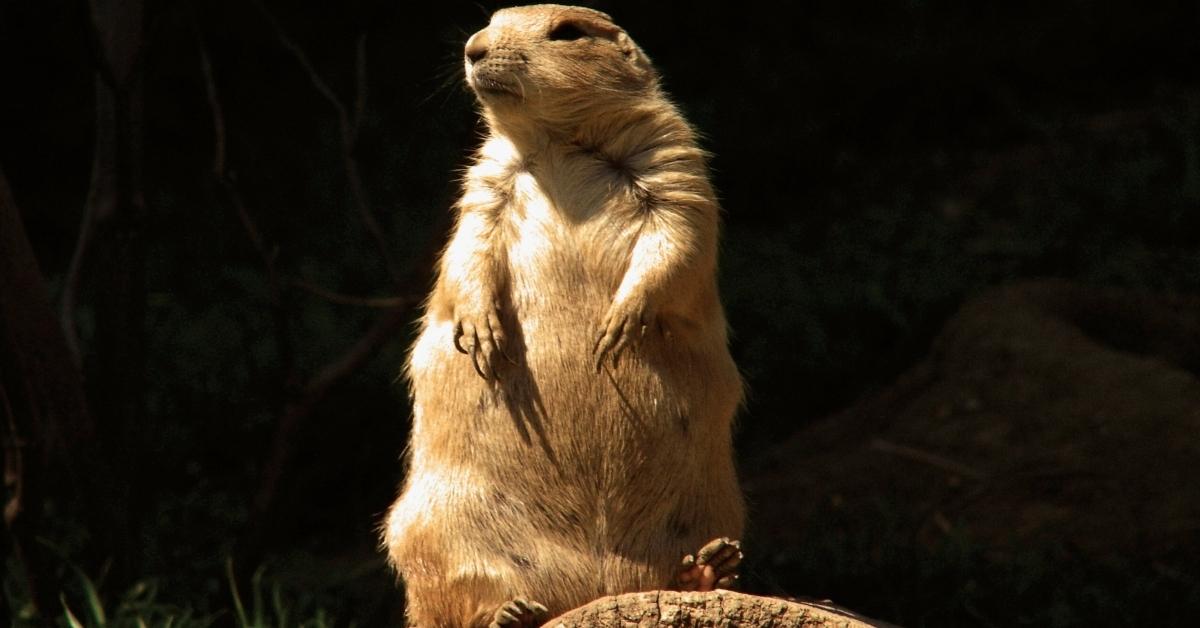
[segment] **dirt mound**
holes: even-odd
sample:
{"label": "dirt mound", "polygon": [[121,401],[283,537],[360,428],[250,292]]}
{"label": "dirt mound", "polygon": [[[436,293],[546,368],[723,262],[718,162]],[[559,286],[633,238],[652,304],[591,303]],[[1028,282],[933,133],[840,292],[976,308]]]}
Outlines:
{"label": "dirt mound", "polygon": [[882,497],[911,508],[915,535],[935,538],[954,529],[964,529],[975,542],[998,549],[1046,542],[1066,544],[1089,556],[1118,555],[1150,559],[1200,555],[1200,299],[1163,297],[1040,281],[994,289],[969,302],[945,325],[928,358],[885,390],[843,412],[823,420],[763,456],[746,474],[761,546],[794,547],[804,542],[804,521],[827,505]]}

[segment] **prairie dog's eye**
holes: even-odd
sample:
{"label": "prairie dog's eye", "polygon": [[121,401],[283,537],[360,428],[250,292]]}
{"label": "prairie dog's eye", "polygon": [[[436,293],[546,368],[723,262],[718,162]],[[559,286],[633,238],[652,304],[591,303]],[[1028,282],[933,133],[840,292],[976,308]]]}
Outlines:
{"label": "prairie dog's eye", "polygon": [[576,24],[568,21],[560,23],[551,30],[548,35],[548,39],[554,41],[568,41],[577,40],[587,36],[587,33]]}

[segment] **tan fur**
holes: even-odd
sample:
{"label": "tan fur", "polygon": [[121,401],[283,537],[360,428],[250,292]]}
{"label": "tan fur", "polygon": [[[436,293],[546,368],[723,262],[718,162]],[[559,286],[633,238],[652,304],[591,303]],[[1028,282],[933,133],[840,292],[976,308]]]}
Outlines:
{"label": "tan fur", "polygon": [[[731,455],[731,422],[742,395],[742,383],[727,349],[727,331],[715,280],[719,209],[694,132],[660,89],[656,72],[640,49],[603,13],[572,7],[541,5],[500,10],[472,42],[486,42],[487,56],[466,68],[490,131],[466,176],[457,222],[406,369],[415,406],[407,480],[387,519],[384,539],[391,561],[406,582],[410,623],[424,627],[486,626],[496,608],[516,595],[538,600],[556,614],[606,594],[667,587],[684,555],[716,536],[740,536],[744,511]],[[584,31],[585,38],[557,41],[547,36],[566,20]]]}

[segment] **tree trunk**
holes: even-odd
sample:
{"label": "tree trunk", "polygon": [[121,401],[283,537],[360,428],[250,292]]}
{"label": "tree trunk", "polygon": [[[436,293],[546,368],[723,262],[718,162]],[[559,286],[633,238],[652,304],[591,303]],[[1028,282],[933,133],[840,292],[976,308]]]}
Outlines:
{"label": "tree trunk", "polygon": [[[0,171],[0,433],[3,437],[4,496],[3,515],[8,534],[0,558],[13,554],[26,574],[32,600],[41,614],[51,610],[57,605],[50,561],[42,546],[35,541],[44,496],[52,491],[47,483],[57,478],[73,481],[67,492],[99,500],[99,495],[88,487],[98,475],[87,469],[88,461],[96,460],[90,451],[93,429],[83,390],[82,379],[48,299],[44,281],[4,175]],[[46,473],[53,464],[66,473]]]}

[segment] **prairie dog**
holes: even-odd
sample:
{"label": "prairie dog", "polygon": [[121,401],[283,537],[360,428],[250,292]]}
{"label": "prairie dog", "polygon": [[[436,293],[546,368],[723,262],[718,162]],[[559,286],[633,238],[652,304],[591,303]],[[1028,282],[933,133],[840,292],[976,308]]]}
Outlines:
{"label": "prairie dog", "polygon": [[695,133],[661,89],[657,72],[641,49],[605,13],[577,7],[542,5],[499,10],[465,45],[466,80],[478,98],[489,131],[465,177],[455,225],[406,368],[414,408],[407,478],[387,518],[383,535],[391,562],[406,583],[410,625],[433,627],[527,625],[608,594],[672,587],[705,589],[728,583],[741,556],[737,543],[721,538],[690,556],[710,538],[741,536],[745,514],[732,458],[731,422],[742,397],[742,381],[728,351],[726,325],[715,280],[719,208]]}

